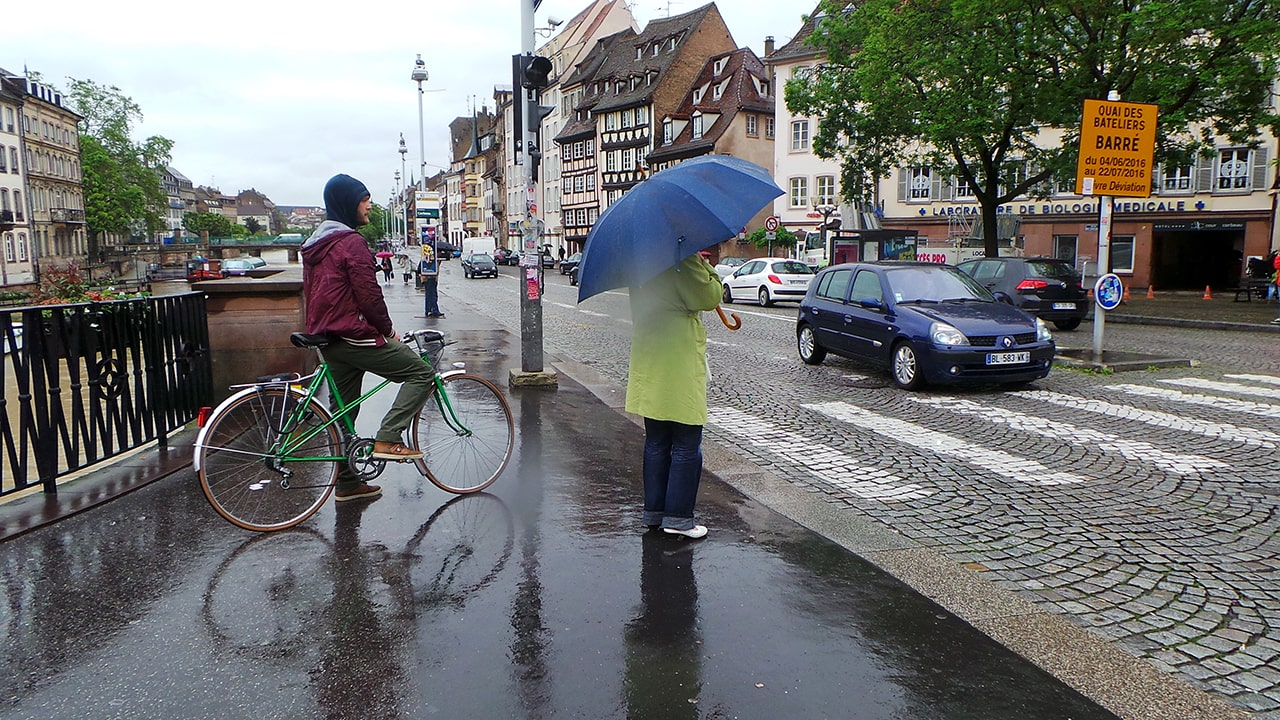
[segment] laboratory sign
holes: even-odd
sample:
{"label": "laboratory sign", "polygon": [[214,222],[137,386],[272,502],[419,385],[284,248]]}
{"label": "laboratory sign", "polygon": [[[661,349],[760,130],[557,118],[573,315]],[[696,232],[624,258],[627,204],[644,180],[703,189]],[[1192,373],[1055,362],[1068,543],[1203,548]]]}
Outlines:
{"label": "laboratory sign", "polygon": [[1082,124],[1075,193],[1088,196],[1150,197],[1151,189],[1158,106],[1151,104],[1094,100],[1085,100]]}

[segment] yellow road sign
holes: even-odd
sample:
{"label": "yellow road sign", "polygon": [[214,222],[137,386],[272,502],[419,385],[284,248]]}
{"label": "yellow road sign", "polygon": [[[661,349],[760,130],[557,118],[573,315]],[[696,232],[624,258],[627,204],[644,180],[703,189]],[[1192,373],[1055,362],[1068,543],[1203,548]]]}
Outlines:
{"label": "yellow road sign", "polygon": [[1152,104],[1094,100],[1085,100],[1084,105],[1076,183],[1076,194],[1086,195],[1134,197],[1149,197],[1151,192],[1155,138],[1158,106]]}

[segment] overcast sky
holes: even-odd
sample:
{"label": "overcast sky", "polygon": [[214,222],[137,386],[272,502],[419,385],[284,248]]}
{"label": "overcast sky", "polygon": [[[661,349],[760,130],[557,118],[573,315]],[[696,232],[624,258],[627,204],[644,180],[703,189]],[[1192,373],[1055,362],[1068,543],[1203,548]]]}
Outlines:
{"label": "overcast sky", "polygon": [[[161,135],[175,141],[171,164],[197,185],[211,185],[231,194],[254,187],[280,205],[320,205],[323,183],[336,172],[346,172],[366,182],[376,202],[386,203],[401,165],[398,147],[401,132],[407,143],[406,169],[415,176],[420,162],[417,87],[410,77],[416,55],[421,52],[430,76],[424,97],[425,160],[432,175],[448,163],[448,121],[471,113],[472,103],[491,106],[494,84],[511,85],[510,59],[520,48],[520,0],[469,0],[444,13],[441,0],[402,1],[372,0],[349,4],[232,0],[214,3],[176,5],[168,0],[69,0],[61,3],[13,2],[4,10],[7,31],[0,47],[0,66],[19,75],[25,66],[65,91],[69,77],[117,87],[140,106],[145,116],[137,135]],[[721,0],[716,2],[737,44],[763,54],[763,38],[773,35],[779,47],[791,38],[816,2]],[[638,0],[630,8],[641,28],[650,20],[688,12],[705,4],[699,0]],[[543,0],[536,16],[539,27],[551,16],[566,21],[586,7],[586,0]]]}

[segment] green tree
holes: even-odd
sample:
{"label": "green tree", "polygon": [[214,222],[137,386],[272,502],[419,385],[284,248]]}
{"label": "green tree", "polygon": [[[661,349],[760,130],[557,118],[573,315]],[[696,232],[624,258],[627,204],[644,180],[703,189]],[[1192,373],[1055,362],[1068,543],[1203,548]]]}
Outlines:
{"label": "green tree", "polygon": [[139,143],[132,139],[133,126],[143,118],[140,107],[116,87],[99,85],[91,81],[69,78],[70,90],[66,95],[70,108],[83,117],[80,136],[82,173],[85,197],[86,223],[95,249],[103,233],[131,234],[142,230],[149,238],[164,228],[162,210],[167,207],[167,198],[161,183],[160,174],[169,162],[172,141],[160,136],[152,136]]}
{"label": "green tree", "polygon": [[256,217],[248,217],[245,222],[244,225],[249,235],[258,235],[263,229],[261,224]]}
{"label": "green tree", "polygon": [[799,238],[791,231],[784,227],[780,227],[775,232],[775,238],[772,240],[768,240],[766,234],[767,232],[764,227],[760,227],[749,235],[747,239],[758,248],[794,248]]}
{"label": "green tree", "polygon": [[[1275,0],[862,0],[856,3],[823,0],[809,44],[824,54],[823,64],[787,84],[784,97],[791,112],[821,119],[812,144],[816,154],[841,160],[842,195],[854,201],[874,201],[874,187],[896,167],[931,169],[930,181],[953,177],[971,187],[982,213],[986,255],[997,254],[995,231],[998,206],[1024,194],[1040,198],[1052,192],[1054,182],[1073,188],[1083,100],[1104,99],[1114,90],[1125,100],[1159,105],[1156,160],[1185,164],[1192,156],[1212,153],[1215,134],[1235,143],[1256,145],[1262,125],[1280,131],[1275,109],[1267,107],[1280,56],[1280,7]],[[1046,142],[1042,129],[1062,129],[1062,143]]]}
{"label": "green tree", "polygon": [[210,237],[226,237],[232,235],[232,224],[230,220],[220,213],[206,212],[188,212],[183,214],[183,226],[189,231],[197,235],[204,231],[208,231]]}

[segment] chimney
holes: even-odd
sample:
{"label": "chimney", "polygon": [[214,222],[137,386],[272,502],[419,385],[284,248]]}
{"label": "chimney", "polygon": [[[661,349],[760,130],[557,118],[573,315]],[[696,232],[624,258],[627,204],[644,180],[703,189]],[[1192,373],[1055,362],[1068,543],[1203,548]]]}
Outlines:
{"label": "chimney", "polygon": [[775,47],[774,36],[767,36],[764,41],[764,56],[767,57],[774,53]]}

